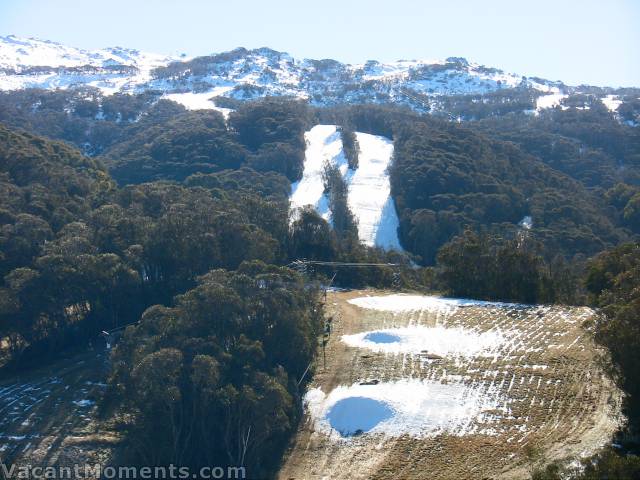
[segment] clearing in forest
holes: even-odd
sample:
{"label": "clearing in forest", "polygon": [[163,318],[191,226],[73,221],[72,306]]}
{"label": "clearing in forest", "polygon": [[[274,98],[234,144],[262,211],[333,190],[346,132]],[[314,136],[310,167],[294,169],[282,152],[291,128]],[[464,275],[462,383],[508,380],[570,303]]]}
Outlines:
{"label": "clearing in forest", "polygon": [[586,307],[535,306],[473,301],[369,291],[329,292],[327,314],[333,317],[331,337],[326,349],[326,368],[321,354],[314,378],[305,397],[305,416],[280,474],[280,479],[363,478],[443,479],[478,478],[524,478],[538,459],[566,459],[591,454],[609,440],[624,419],[621,413],[621,393],[602,370],[604,355],[585,328],[594,313]]}

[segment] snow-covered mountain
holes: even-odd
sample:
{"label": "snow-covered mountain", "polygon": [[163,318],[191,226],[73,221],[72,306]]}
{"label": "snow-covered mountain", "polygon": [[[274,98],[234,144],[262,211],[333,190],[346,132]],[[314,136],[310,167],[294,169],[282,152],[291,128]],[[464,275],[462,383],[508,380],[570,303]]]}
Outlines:
{"label": "snow-covered mountain", "polygon": [[132,91],[138,85],[151,81],[151,72],[154,68],[166,65],[179,58],[118,47],[89,51],[49,41],[30,38],[22,38],[10,35],[5,37],[0,36],[0,90],[10,90],[34,87],[49,89],[88,85],[97,87],[109,94],[119,91]]}
{"label": "snow-covered mountain", "polygon": [[115,93],[135,93],[151,90],[193,109],[228,107],[234,101],[269,96],[290,96],[306,99],[313,105],[334,105],[344,103],[388,103],[403,104],[420,111],[443,111],[443,99],[453,95],[480,95],[504,92],[523,92],[537,99],[532,112],[557,105],[569,94],[590,92],[595,88],[597,94],[612,111],[618,108],[619,100],[615,90],[595,87],[570,87],[558,82],[526,77],[483,66],[458,57],[451,57],[444,60],[404,60],[388,63],[372,60],[363,64],[351,65],[332,60],[295,59],[288,54],[265,48],[250,50],[239,48],[228,52],[192,58],[153,54],[117,47],[91,51],[62,45],[56,42],[11,36],[0,37],[0,90],[15,90],[27,88],[62,89],[88,86],[97,88],[107,95]]}
{"label": "snow-covered mountain", "polygon": [[7,90],[35,87],[48,89],[77,87],[86,85],[96,87],[108,94],[119,92],[131,93],[153,88],[166,93],[208,93],[241,99],[272,95],[289,95],[308,99],[315,104],[330,104],[352,101],[428,103],[430,97],[442,95],[485,93],[516,86],[530,86],[544,92],[561,92],[562,83],[531,79],[468,62],[462,58],[449,58],[443,61],[402,61],[382,63],[373,60],[361,65],[344,64],[334,60],[297,60],[288,54],[265,48],[250,50],[240,48],[229,52],[194,58],[166,56],[117,47],[88,51],[53,42],[10,35],[0,38],[0,89]]}

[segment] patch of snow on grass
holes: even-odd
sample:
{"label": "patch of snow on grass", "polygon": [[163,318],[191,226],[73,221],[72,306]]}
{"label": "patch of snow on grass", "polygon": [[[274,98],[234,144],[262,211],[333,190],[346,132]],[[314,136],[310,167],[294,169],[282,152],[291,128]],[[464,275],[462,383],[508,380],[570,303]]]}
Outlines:
{"label": "patch of snow on grass", "polygon": [[493,302],[477,300],[448,298],[433,296],[394,294],[393,295],[373,296],[360,297],[348,300],[348,303],[355,305],[362,308],[382,311],[397,312],[417,311],[421,310],[434,311],[452,311],[459,307],[470,306],[482,306],[502,308],[511,308],[518,307],[521,305],[498,302]]}
{"label": "patch of snow on grass", "polygon": [[305,403],[318,431],[331,436],[336,439],[363,434],[381,434],[393,437],[408,435],[417,438],[431,436],[445,432],[456,435],[464,435],[482,412],[496,407],[497,399],[486,398],[481,392],[460,383],[451,383],[445,384],[433,381],[413,379],[406,379],[397,381],[380,383],[375,385],[364,385],[338,386],[327,395],[319,389],[311,389],[305,396]]}
{"label": "patch of snow on grass", "polygon": [[458,356],[471,357],[493,350],[506,340],[501,334],[491,331],[483,333],[479,333],[461,328],[447,328],[439,326],[434,327],[416,326],[371,331],[350,335],[344,335],[341,340],[351,347],[365,348],[379,352],[394,354],[404,353],[417,354],[422,353],[443,356]]}

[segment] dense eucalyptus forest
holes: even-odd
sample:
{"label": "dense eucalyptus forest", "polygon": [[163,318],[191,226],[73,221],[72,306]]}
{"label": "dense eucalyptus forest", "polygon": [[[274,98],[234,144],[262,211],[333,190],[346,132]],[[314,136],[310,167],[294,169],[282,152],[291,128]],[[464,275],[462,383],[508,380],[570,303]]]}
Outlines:
{"label": "dense eucalyptus forest", "polygon": [[[586,304],[600,308],[595,337],[609,349],[619,381],[629,395],[626,403],[631,422],[628,448],[632,448],[640,416],[640,243],[640,129],[621,124],[598,100],[589,100],[591,108],[549,109],[534,117],[490,103],[470,121],[459,123],[397,107],[365,105],[316,109],[296,99],[271,98],[238,104],[227,120],[217,111],[189,111],[152,93],[104,96],[96,90],[42,91],[32,89],[0,94],[0,330],[3,370],[13,372],[34,367],[99,340],[100,332],[128,326],[112,354],[112,371],[104,408],[124,408],[133,418],[129,432],[131,461],[142,464],[245,465],[256,476],[272,476],[300,417],[305,371],[315,355],[324,320],[319,286],[337,271],[323,266],[302,274],[288,267],[298,259],[397,264],[337,272],[337,286],[403,288],[517,302]],[[396,150],[390,172],[392,194],[400,220],[399,237],[405,252],[388,252],[360,245],[340,175],[328,168],[323,176],[334,214],[333,227],[311,209],[290,218],[288,198],[292,182],[301,179],[305,147],[304,132],[317,123],[339,124],[350,166],[358,163],[356,130],[392,138]],[[600,478],[608,472],[639,472],[638,463],[607,451],[597,465],[586,468],[583,478]],[[462,96],[449,99],[461,111],[473,112],[473,99]],[[538,478],[556,478],[552,466]]]}

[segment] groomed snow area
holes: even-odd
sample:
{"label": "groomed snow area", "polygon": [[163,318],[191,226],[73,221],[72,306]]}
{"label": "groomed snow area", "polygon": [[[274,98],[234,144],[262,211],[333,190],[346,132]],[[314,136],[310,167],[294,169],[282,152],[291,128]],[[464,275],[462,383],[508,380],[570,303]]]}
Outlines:
{"label": "groomed snow area", "polygon": [[444,384],[436,381],[413,379],[405,379],[392,382],[385,382],[374,385],[354,385],[337,387],[327,395],[318,388],[309,390],[305,396],[305,402],[318,430],[337,439],[362,434],[382,434],[392,437],[407,435],[418,438],[431,436],[446,432],[456,435],[463,435],[473,429],[473,423],[483,411],[495,408],[496,401],[478,391],[459,383]]}
{"label": "groomed snow area", "polygon": [[357,220],[359,238],[364,244],[389,249],[401,250],[397,234],[399,223],[394,204],[390,194],[390,184],[387,170],[393,154],[393,144],[388,138],[362,133],[356,133],[359,146],[358,166],[357,170],[350,170],[343,150],[341,136],[335,125],[317,125],[304,134],[307,145],[302,179],[292,185],[290,204],[293,210],[310,205],[326,220],[331,221],[331,215],[328,198],[324,193],[323,172],[326,163],[337,166],[348,187],[348,206]]}
{"label": "groomed snow area", "polygon": [[442,357],[447,356],[462,356],[466,357],[479,356],[484,352],[488,354],[496,349],[505,339],[500,333],[491,331],[480,333],[460,328],[447,328],[440,326],[431,327],[421,326],[408,327],[378,330],[343,336],[342,341],[351,347],[365,348],[378,352],[390,354],[400,354],[404,353],[415,354],[425,353],[432,354]]}
{"label": "groomed snow area", "polygon": [[335,125],[317,125],[305,134],[306,148],[302,179],[292,184],[292,193],[290,197],[290,207],[294,210],[307,206],[311,206],[326,220],[330,220],[329,201],[324,193],[323,174],[325,162],[339,167],[342,174],[346,174],[347,162],[342,149],[342,141]]}
{"label": "groomed snow area", "polygon": [[390,193],[390,183],[387,170],[390,165],[393,153],[393,143],[388,138],[362,133],[356,133],[359,150],[358,161],[358,168],[346,178],[349,189],[348,196],[349,207],[358,221],[358,232],[360,240],[368,246],[375,246],[390,250],[401,250],[397,234],[399,223],[393,200]]}
{"label": "groomed snow area", "polygon": [[423,310],[432,311],[451,311],[459,307],[470,306],[479,306],[513,308],[521,307],[521,305],[498,302],[493,302],[477,300],[449,298],[434,296],[411,295],[399,294],[375,296],[360,297],[348,300],[349,303],[362,308],[393,312],[403,312]]}
{"label": "groomed snow area", "polygon": [[228,108],[218,107],[215,104],[211,99],[216,96],[220,96],[234,88],[230,86],[222,87],[218,87],[206,92],[200,93],[189,92],[181,93],[173,93],[164,95],[164,98],[180,104],[189,110],[205,110],[210,109],[220,111],[226,120],[233,110]]}
{"label": "groomed snow area", "polygon": [[[504,400],[495,384],[483,387],[460,376],[444,373],[421,379],[412,376],[398,380],[382,382],[372,381],[340,386],[326,394],[318,388],[310,390],[305,397],[309,412],[315,423],[316,429],[336,439],[370,433],[395,437],[400,436],[425,437],[445,432],[455,435],[474,433],[494,434],[496,430],[485,425],[497,417],[487,411],[504,410]],[[504,352],[522,347],[518,332],[498,325],[487,330],[442,325],[439,320],[432,326],[415,324],[415,318],[408,326],[371,330],[342,336],[340,340],[350,347],[401,357],[403,364],[413,358],[429,363],[451,360],[459,367],[486,362],[492,365]],[[394,294],[388,295],[356,297],[347,302],[362,308],[392,313],[408,313],[418,318],[422,312],[435,312],[438,319],[446,318],[462,307],[472,306],[490,309],[528,309],[525,305],[416,295]],[[498,371],[486,373],[495,377]]]}

